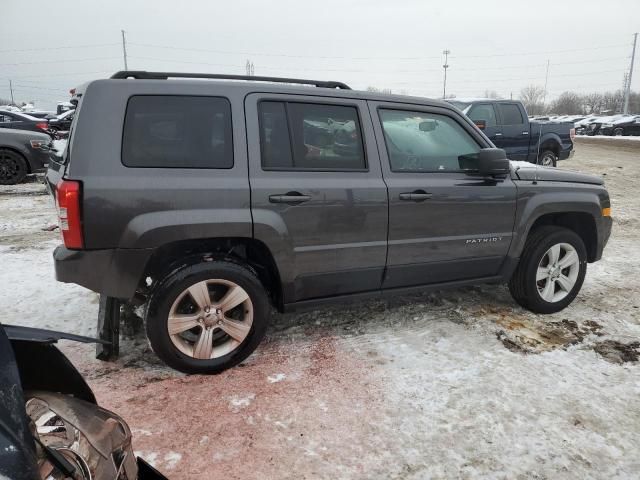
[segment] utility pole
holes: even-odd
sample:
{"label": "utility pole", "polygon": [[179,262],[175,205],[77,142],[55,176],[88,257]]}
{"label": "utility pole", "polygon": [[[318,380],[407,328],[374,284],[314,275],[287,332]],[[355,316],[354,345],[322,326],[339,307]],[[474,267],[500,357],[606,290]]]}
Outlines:
{"label": "utility pole", "polygon": [[124,66],[125,70],[128,70],[127,57],[126,44],[125,31],[121,29],[122,39],[123,52]]}
{"label": "utility pole", "polygon": [[11,98],[12,105],[15,105],[14,96],[13,94],[12,81],[13,80],[9,79],[9,84],[10,88]]}
{"label": "utility pole", "polygon": [[445,58],[443,66],[444,72],[443,96],[443,99],[447,98],[446,97],[446,93],[447,73],[447,69],[449,68],[448,61],[448,56],[451,52],[447,49],[443,50],[443,52],[445,56]]}
{"label": "utility pole", "polygon": [[547,91],[548,80],[549,72],[550,61],[548,59],[546,69],[545,83],[544,88],[543,99],[542,103],[543,107],[544,107],[546,99]]}
{"label": "utility pole", "polygon": [[630,92],[631,88],[632,75],[634,66],[634,62],[635,56],[638,33],[635,33],[634,36],[633,48],[632,53],[630,67],[626,81],[626,85],[624,103],[623,113],[628,114]]}

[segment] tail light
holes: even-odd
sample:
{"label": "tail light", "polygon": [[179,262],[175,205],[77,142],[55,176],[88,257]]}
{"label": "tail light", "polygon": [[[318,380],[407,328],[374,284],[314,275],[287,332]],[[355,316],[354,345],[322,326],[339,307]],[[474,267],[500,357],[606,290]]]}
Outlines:
{"label": "tail light", "polygon": [[44,131],[48,130],[49,126],[48,127],[48,122],[39,122],[35,124],[36,128],[40,129]]}
{"label": "tail light", "polygon": [[60,229],[61,230],[65,247],[72,249],[79,249],[83,248],[83,241],[80,206],[81,185],[78,181],[62,180],[56,185],[56,198]]}
{"label": "tail light", "polygon": [[572,141],[575,137],[575,132],[576,132],[575,128],[571,128],[570,131],[570,137]]}

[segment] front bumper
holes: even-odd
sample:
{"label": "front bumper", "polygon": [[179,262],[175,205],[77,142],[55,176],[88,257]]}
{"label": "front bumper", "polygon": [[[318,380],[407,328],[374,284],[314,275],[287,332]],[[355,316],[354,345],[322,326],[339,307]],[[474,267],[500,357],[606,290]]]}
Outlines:
{"label": "front bumper", "polygon": [[594,261],[598,261],[602,258],[603,252],[607,244],[612,232],[612,217],[600,217],[597,239],[598,241],[596,253]]}
{"label": "front bumper", "polygon": [[106,296],[127,300],[133,297],[144,272],[148,260],[153,252],[153,249],[113,249],[91,250],[71,250],[61,245],[56,248],[53,253],[56,277],[57,280],[66,283],[74,283]]}

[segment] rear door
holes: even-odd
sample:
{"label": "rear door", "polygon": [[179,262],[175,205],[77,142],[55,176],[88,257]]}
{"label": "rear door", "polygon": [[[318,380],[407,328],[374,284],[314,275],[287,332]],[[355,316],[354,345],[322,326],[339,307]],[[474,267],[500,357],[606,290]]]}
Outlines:
{"label": "rear door", "polygon": [[490,277],[497,274],[507,253],[511,241],[516,203],[516,188],[509,176],[499,179],[481,177],[473,173],[478,152],[487,142],[456,112],[441,108],[379,102],[369,102],[381,156],[383,173],[389,192],[389,242],[387,267],[383,288],[391,288]]}
{"label": "rear door", "polygon": [[508,158],[515,160],[527,160],[529,151],[530,137],[530,129],[528,119],[524,116],[521,108],[517,103],[499,102],[496,106],[499,122],[502,132],[499,142],[494,142],[498,148],[503,148],[507,153]]}
{"label": "rear door", "polygon": [[370,118],[365,101],[310,96],[255,93],[248,96],[245,103],[249,149],[249,164],[254,237],[269,246],[279,267],[285,303],[324,297],[380,289],[386,259],[388,207],[386,186],[383,181]]}

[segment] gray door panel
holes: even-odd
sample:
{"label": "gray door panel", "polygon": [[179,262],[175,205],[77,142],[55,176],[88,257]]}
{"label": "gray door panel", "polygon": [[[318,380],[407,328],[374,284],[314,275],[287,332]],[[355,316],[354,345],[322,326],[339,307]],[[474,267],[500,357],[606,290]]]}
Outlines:
{"label": "gray door panel", "polygon": [[[267,245],[273,253],[280,272],[285,304],[306,299],[380,289],[387,251],[387,229],[388,215],[386,187],[382,178],[379,158],[365,101],[276,94],[251,94],[245,101],[248,139],[252,213],[254,224],[254,237]],[[261,162],[258,105],[259,101],[286,101],[354,106],[358,108],[368,167],[368,171],[281,171],[263,170]],[[286,202],[296,195],[303,196],[300,203]]]}
{"label": "gray door panel", "polygon": [[[383,288],[388,288],[484,277],[497,274],[511,242],[515,211],[516,187],[509,178],[498,181],[473,176],[463,172],[404,172],[391,170],[387,146],[378,113],[379,109],[396,109],[443,115],[455,118],[460,115],[449,110],[376,102],[369,103],[381,157],[383,175],[389,191],[389,245],[387,267]],[[478,142],[479,147],[485,147],[484,142],[460,116],[458,123]],[[427,194],[425,199],[407,200],[406,193],[423,192]]]}

